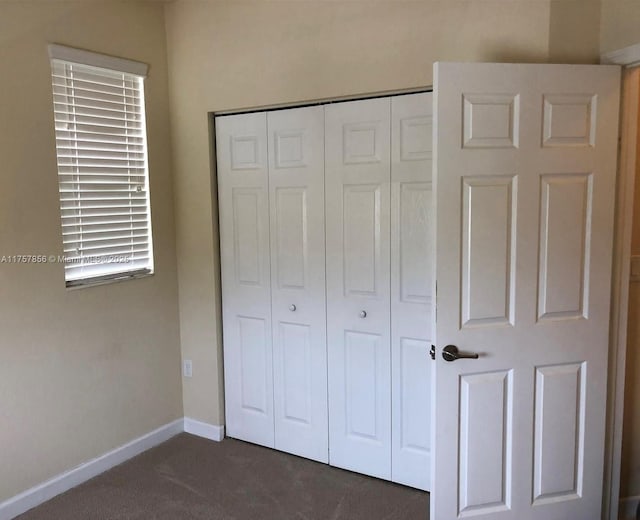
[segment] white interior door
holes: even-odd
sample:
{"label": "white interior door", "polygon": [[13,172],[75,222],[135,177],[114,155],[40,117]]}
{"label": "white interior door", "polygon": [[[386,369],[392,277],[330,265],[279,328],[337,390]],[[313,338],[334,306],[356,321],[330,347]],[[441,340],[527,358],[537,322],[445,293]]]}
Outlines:
{"label": "white interior door", "polygon": [[[435,68],[435,174],[437,182],[437,353],[435,387],[435,460],[431,519],[444,520],[470,516],[480,519],[600,519],[601,509],[611,270],[619,81],[618,67],[592,66],[439,63]],[[479,359],[443,360],[443,346],[456,345],[462,352],[479,354]]]}
{"label": "white interior door", "polygon": [[276,449],[328,463],[327,355],[326,349],[325,260],[324,209],[324,108],[320,106],[267,112],[269,151],[269,182],[271,229],[271,260],[274,378],[275,444]]}
{"label": "white interior door", "polygon": [[391,479],[390,270],[390,99],[384,98],[329,105],[325,107],[325,123],[327,290],[327,322],[329,385],[329,425],[330,464],[386,479]]}
{"label": "white interior door", "polygon": [[392,481],[426,490],[430,490],[430,403],[432,362],[430,358],[432,298],[433,213],[431,173],[432,165],[432,97],[431,92],[391,97],[391,345],[392,367]]}
{"label": "white interior door", "polygon": [[267,149],[267,122],[265,112],[221,117],[216,118],[217,169],[219,196],[223,314],[226,429],[229,436],[271,447],[274,443],[272,344],[269,235],[269,207]]}

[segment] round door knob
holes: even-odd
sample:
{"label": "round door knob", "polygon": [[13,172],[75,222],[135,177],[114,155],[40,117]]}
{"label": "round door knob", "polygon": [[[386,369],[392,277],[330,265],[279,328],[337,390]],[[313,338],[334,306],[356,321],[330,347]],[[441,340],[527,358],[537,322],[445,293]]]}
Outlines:
{"label": "round door knob", "polygon": [[289,306],[289,310],[293,312],[296,311],[297,308],[295,304],[292,304]]}
{"label": "round door knob", "polygon": [[362,310],[359,315],[362,318],[366,318],[367,316],[367,312],[364,310]]}

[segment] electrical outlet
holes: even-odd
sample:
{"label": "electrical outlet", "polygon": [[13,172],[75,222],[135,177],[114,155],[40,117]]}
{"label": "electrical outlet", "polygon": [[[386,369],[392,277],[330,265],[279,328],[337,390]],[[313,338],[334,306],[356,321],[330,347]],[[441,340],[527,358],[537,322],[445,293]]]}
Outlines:
{"label": "electrical outlet", "polygon": [[192,376],[192,361],[190,360],[184,360],[183,363],[183,376],[189,378],[193,377]]}

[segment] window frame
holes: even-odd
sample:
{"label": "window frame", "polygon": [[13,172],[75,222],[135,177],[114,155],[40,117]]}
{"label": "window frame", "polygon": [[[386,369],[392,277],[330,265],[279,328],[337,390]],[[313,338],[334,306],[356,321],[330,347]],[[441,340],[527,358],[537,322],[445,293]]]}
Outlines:
{"label": "window frame", "polygon": [[[139,99],[139,113],[135,122],[140,124],[139,145],[142,165],[133,169],[139,173],[129,173],[129,180],[121,183],[132,187],[131,176],[142,177],[144,189],[144,218],[146,233],[146,264],[127,268],[128,262],[109,260],[97,263],[94,258],[86,263],[82,260],[73,262],[66,256],[56,258],[64,264],[65,282],[66,288],[79,288],[105,284],[150,276],[154,274],[154,257],[148,149],[148,137],[145,100],[145,80],[148,74],[148,65],[135,61],[55,44],[49,44],[48,49],[51,67],[52,91],[52,104],[56,134],[56,168],[58,176],[58,197],[61,226],[63,222],[64,203],[61,183],[64,173],[62,169],[69,166],[62,164],[64,158],[59,149],[57,104],[54,92],[55,71],[62,65],[69,65],[79,68],[81,73],[116,74],[130,77],[137,82],[135,92]],[[129,198],[123,206],[128,207],[128,211],[133,215],[134,199]],[[126,127],[130,122],[126,115],[116,121]],[[126,256],[126,252],[121,255],[103,253],[97,256]],[[79,169],[78,179],[87,174],[80,171],[82,166],[75,166]],[[75,143],[81,139],[75,136],[67,140]],[[95,100],[96,107],[88,106],[89,110],[96,109],[101,101]],[[63,233],[65,227],[61,227],[61,237],[64,245],[65,239]],[[91,258],[82,249],[81,258]],[[129,223],[129,233],[133,233],[133,224]],[[104,242],[116,239],[107,235]],[[85,274],[80,271],[87,267],[90,272]],[[105,233],[119,233],[115,230],[109,230]],[[100,225],[105,223],[97,222],[90,225]],[[99,265],[104,265],[106,269],[100,270]],[[70,103],[64,108],[76,106]],[[98,133],[99,137],[104,139],[105,135]],[[77,241],[82,245],[82,237]],[[116,269],[110,269],[106,266],[116,267]],[[82,193],[82,187],[76,191]],[[122,269],[117,269],[118,265],[122,265]],[[98,195],[95,199],[102,201]],[[128,148],[128,144],[121,148]],[[82,229],[82,224],[77,228]],[[82,231],[77,233],[82,236]],[[71,276],[75,270],[75,276]]]}

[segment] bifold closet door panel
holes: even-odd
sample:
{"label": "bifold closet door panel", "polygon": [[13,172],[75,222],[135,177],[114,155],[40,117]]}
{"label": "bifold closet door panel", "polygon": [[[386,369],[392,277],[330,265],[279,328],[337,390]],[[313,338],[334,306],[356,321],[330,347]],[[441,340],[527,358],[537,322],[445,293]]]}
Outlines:
{"label": "bifold closet door panel", "polygon": [[390,336],[390,98],[380,98],[325,106],[325,165],[327,274],[327,329],[329,364],[329,430],[330,464],[386,479],[391,479],[391,391]]}
{"label": "bifold closet door panel", "polygon": [[274,448],[273,382],[271,297],[267,141],[267,122],[265,113],[216,117],[216,139],[220,226],[222,287],[226,430],[229,436]]}
{"label": "bifold closet door panel", "polygon": [[327,358],[326,347],[325,264],[324,207],[324,111],[322,106],[274,111],[267,114],[269,149],[269,171],[273,346],[275,445],[277,449],[323,462],[328,462]]}
{"label": "bifold closet door panel", "polygon": [[434,255],[431,163],[432,137],[432,93],[391,97],[392,131],[391,188],[391,334],[392,368],[392,481],[426,490],[430,490],[430,410],[432,361],[429,354],[431,342],[431,315],[433,307],[432,259]]}

